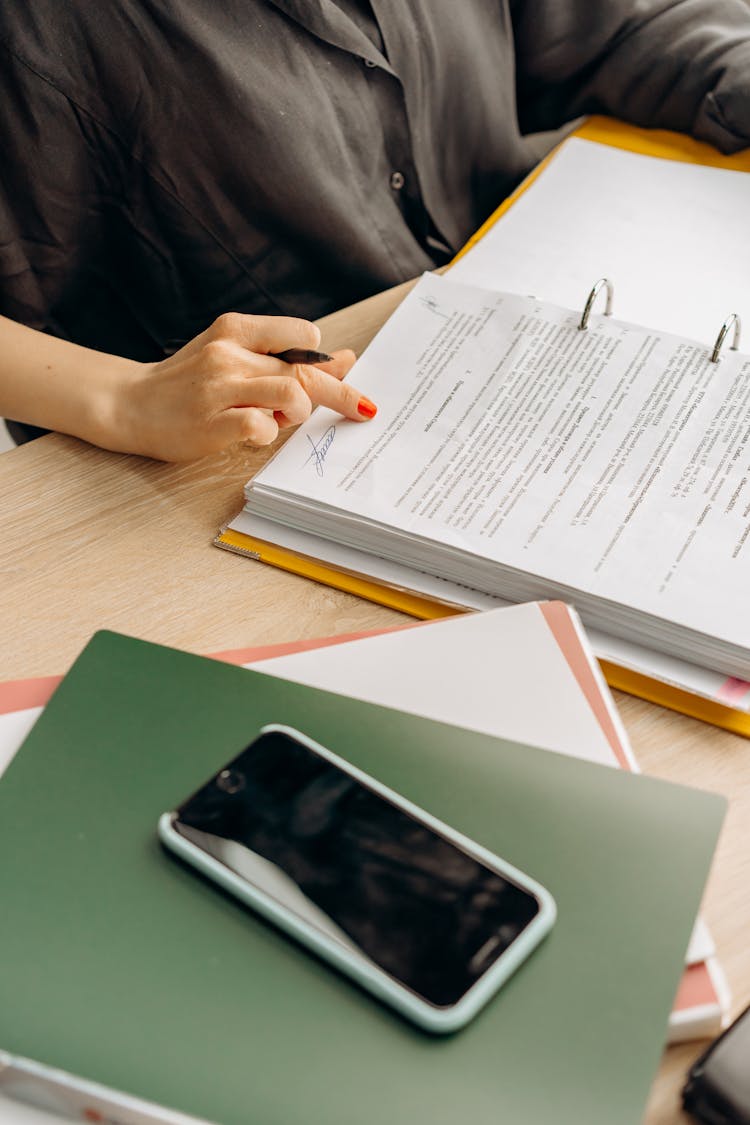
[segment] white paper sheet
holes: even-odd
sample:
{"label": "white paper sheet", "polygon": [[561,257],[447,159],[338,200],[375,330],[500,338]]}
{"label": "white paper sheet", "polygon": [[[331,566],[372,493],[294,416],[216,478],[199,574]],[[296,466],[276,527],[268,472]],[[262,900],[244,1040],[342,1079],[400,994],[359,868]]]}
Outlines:
{"label": "white paper sheet", "polygon": [[[240,533],[322,562],[390,585],[473,610],[497,608],[508,603],[365,552],[343,547],[330,541],[285,527],[255,516],[243,509],[228,526]],[[725,675],[670,656],[592,628],[587,628],[587,636],[597,657],[679,688],[706,699],[723,702],[743,712],[750,712],[750,683],[728,681]]]}
{"label": "white paper sheet", "polygon": [[[422,628],[405,630],[253,663],[250,667],[286,679],[466,728],[613,766],[617,760],[604,732],[537,604],[532,603],[430,623]],[[38,707],[0,715],[0,775],[5,769],[43,709]],[[626,755],[633,761],[629,741],[607,686],[599,680],[599,688]],[[589,653],[588,642],[582,638],[583,650]]]}
{"label": "white paper sheet", "polygon": [[750,272],[746,266],[750,243],[750,176],[743,172],[666,160],[629,152],[577,138],[569,138],[544,171],[476,245],[450,269],[451,280],[534,296],[581,310],[593,283],[606,275],[615,285],[615,317],[712,343],[728,313],[739,312],[750,330]]}
{"label": "white paper sheet", "polygon": [[[252,664],[254,670],[459,726],[609,765],[618,764],[614,752],[538,606],[532,603],[478,614],[464,615],[418,627]],[[624,747],[630,747],[605,684],[602,695],[608,700]]]}
{"label": "white paper sheet", "polygon": [[379,402],[379,414],[366,428],[344,423],[329,411],[318,410],[247,487],[249,511],[265,516],[515,600],[548,595],[573,598],[586,622],[684,656],[702,653],[705,663],[737,676],[750,671],[750,623],[736,608],[743,603],[750,542],[750,358],[731,352],[716,366],[702,345],[599,316],[584,333],[569,310],[512,295],[492,293],[426,274],[373,342],[356,368],[357,385]]}

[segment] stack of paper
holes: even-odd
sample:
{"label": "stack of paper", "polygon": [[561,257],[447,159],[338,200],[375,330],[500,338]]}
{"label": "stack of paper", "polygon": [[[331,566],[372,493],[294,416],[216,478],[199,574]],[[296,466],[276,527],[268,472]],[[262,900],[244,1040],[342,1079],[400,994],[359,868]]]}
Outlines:
{"label": "stack of paper", "polygon": [[[706,365],[708,389],[683,379],[683,412],[671,434],[693,428],[681,463],[660,466],[663,436],[671,440],[663,408],[655,404],[651,424],[633,426],[639,440],[628,453],[631,496],[620,497],[610,486],[623,474],[618,449],[587,490],[576,528],[563,527],[536,573],[545,580],[543,594],[578,598],[597,655],[606,662],[606,678],[618,687],[746,735],[750,734],[750,688],[746,666],[747,635],[740,636],[740,660],[722,642],[717,656],[711,641],[733,609],[736,588],[724,582],[725,569],[740,573],[749,547],[745,407],[745,362],[732,356],[728,335],[719,365]],[[556,151],[489,220],[451,268],[451,280],[563,306],[579,317],[593,284],[604,275],[615,281],[614,315],[632,327],[642,324],[663,341],[667,334],[687,338],[705,359],[730,312],[750,321],[750,288],[735,244],[748,228],[746,153],[729,158],[684,137],[592,118]],[[434,599],[460,607],[483,608],[499,603],[497,597],[422,572],[383,554],[380,535],[375,555],[346,545],[327,528],[322,537],[310,534],[296,517],[283,524],[260,518],[254,500],[216,538],[217,545],[356,592],[422,617],[447,612]],[[570,582],[557,575],[553,585],[544,564],[555,560],[560,539],[582,544],[578,555],[594,569],[622,524],[627,523],[605,566],[623,571],[626,601],[644,592],[643,576],[674,598],[675,583],[693,575],[692,587],[677,600],[703,609],[703,624],[682,621],[657,590],[655,636],[646,628],[638,644],[626,616],[616,636],[618,606],[605,607],[600,629],[576,587],[586,569],[576,558]],[[428,417],[423,417],[423,387],[403,379],[412,332],[409,324],[388,359],[403,394],[381,443],[403,440],[413,414],[425,423],[413,440],[420,474],[439,447],[435,440],[419,461],[419,452],[481,381],[473,364],[469,378],[455,366],[451,347],[445,348]],[[606,400],[594,386],[576,414],[575,402],[560,417],[558,449],[586,433]],[[476,482],[458,461],[459,430],[438,460],[454,490]],[[303,458],[315,472],[333,469],[331,445],[312,433]],[[601,520],[604,490],[614,491],[610,506],[611,539],[593,543],[586,519]],[[621,552],[635,522],[642,521],[647,500],[654,517],[638,548]],[[694,643],[685,644],[661,623],[664,617],[699,630]],[[549,513],[554,501],[543,508],[545,533],[562,522],[563,507]],[[514,501],[516,510],[527,510],[526,482],[519,471]],[[574,489],[562,452],[549,471]],[[521,446],[495,431],[502,458],[511,458]],[[378,382],[369,393],[381,406],[379,426],[391,403]],[[672,398],[668,356],[653,384],[665,378],[662,401]],[[615,421],[624,422],[625,398],[612,399]],[[400,463],[385,481],[385,489],[405,476]],[[542,337],[540,351],[554,363],[555,349]],[[540,589],[526,585],[512,597],[539,596]],[[485,430],[506,421],[486,410]],[[595,305],[591,323],[600,332],[602,305]],[[490,465],[483,474],[487,491],[496,488]],[[369,494],[354,509],[371,515]],[[437,556],[431,548],[421,565],[429,570]],[[528,549],[519,566],[534,573]],[[431,300],[431,313],[440,325],[438,302]],[[661,518],[669,508],[683,524]],[[708,569],[695,557],[709,551]],[[515,431],[523,438],[523,410]],[[340,447],[344,434],[339,426],[335,440]],[[530,460],[520,455],[519,470]],[[412,520],[407,531],[420,531]]]}
{"label": "stack of paper", "polygon": [[371,344],[355,369],[358,387],[379,401],[379,414],[366,428],[343,422],[332,411],[318,410],[245,488],[249,513],[514,602],[551,595],[574,603],[587,625],[735,676],[750,677],[750,627],[735,609],[743,600],[750,539],[749,447],[746,424],[750,357],[728,353],[717,368],[706,345],[603,317],[580,332],[577,313],[530,298],[480,290],[426,274]]}
{"label": "stack of paper", "polygon": [[[554,1089],[556,1117],[579,1124],[612,1115],[624,1124],[638,1117],[660,1049],[664,1024],[724,805],[718,798],[496,737],[105,633],[97,636],[78,660],[0,784],[3,847],[16,856],[1,878],[6,911],[2,984],[5,1047],[143,1098],[240,1125],[251,1105],[258,1119],[306,1120],[350,1121],[356,1105],[368,1120],[412,1120],[414,1105],[427,1106],[432,1120],[450,1122],[469,1097],[480,1118],[490,1107],[515,1119],[541,1119]],[[436,1047],[160,854],[154,834],[158,814],[270,719],[284,719],[339,752],[541,877],[561,906],[556,929],[528,970],[520,973],[468,1032]],[[594,728],[596,670],[572,666],[566,655],[580,650],[575,622],[562,607],[526,607],[527,626],[541,637],[530,681],[538,711],[555,653],[569,684],[589,703],[565,716],[587,734],[592,756],[616,753],[617,729],[604,712]],[[403,633],[422,642],[434,630],[449,638],[445,650],[462,654],[460,631],[475,622],[467,618]],[[423,654],[422,663],[445,694],[447,682],[472,700],[470,666],[446,675]],[[479,656],[485,666],[513,635],[496,626]],[[487,692],[493,676],[486,671],[475,682]],[[18,974],[16,964],[34,964],[34,974]],[[498,1044],[506,1066],[497,1068]],[[17,849],[25,837],[36,846]]]}
{"label": "stack of paper", "polygon": [[[225,652],[219,658],[297,682],[494,735],[507,737],[610,766],[637,770],[629,739],[576,614],[562,603],[533,603],[374,635],[346,637]],[[729,1009],[729,994],[710,934],[701,922],[697,924],[687,954],[687,968],[670,1017],[669,1038],[671,1042],[714,1034],[720,1029]],[[59,681],[58,676],[0,685],[0,773],[14,755]],[[0,1123],[14,1119],[4,1116],[0,1100]]]}

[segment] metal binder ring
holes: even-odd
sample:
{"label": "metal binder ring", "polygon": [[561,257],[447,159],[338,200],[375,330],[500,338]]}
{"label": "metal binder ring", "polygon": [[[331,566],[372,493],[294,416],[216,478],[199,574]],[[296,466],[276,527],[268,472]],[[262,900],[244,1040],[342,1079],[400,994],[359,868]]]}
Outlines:
{"label": "metal binder ring", "polygon": [[711,363],[718,363],[720,358],[720,353],[730,329],[734,323],[733,341],[731,345],[731,350],[739,350],[741,331],[741,322],[740,318],[737,314],[733,313],[727,317],[722,326],[716,340],[711,357]]}
{"label": "metal binder ring", "polygon": [[585,330],[588,325],[588,321],[594,304],[603,287],[606,287],[606,303],[604,315],[608,316],[612,316],[614,291],[612,282],[606,278],[600,278],[593,287],[589,295],[583,310],[580,322],[578,326],[579,330]]}

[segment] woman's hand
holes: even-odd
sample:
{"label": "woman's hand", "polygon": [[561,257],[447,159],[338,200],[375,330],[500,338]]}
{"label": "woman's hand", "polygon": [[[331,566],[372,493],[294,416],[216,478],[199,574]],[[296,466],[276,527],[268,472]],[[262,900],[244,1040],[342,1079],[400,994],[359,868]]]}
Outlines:
{"label": "woman's hand", "polygon": [[193,460],[243,441],[262,446],[274,442],[279,430],[305,421],[316,404],[327,406],[353,420],[364,421],[374,416],[377,408],[353,387],[342,381],[356,359],[352,351],[336,352],[329,363],[316,366],[287,364],[270,354],[292,348],[318,349],[321,334],[315,325],[302,319],[227,313],[171,357],[155,363],[140,365],[123,387],[115,427],[126,439],[121,448],[169,461]]}
{"label": "woman's hand", "polygon": [[342,380],[356,358],[351,351],[336,352],[330,363],[315,366],[287,364],[269,354],[293,348],[319,349],[320,331],[307,320],[228,313],[167,360],[145,364],[84,348],[0,317],[0,416],[81,438],[107,449],[173,461],[197,459],[243,441],[264,446],[275,439],[280,429],[305,421],[316,403],[327,406],[354,420],[363,421],[375,415],[375,405]]}

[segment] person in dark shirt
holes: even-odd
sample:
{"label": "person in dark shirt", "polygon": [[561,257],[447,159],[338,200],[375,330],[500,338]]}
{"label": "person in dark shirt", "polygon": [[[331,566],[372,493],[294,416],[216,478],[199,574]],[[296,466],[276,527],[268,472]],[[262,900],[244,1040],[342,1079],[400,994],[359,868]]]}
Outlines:
{"label": "person in dark shirt", "polygon": [[2,0],[0,24],[0,415],[73,434],[109,448],[169,459],[196,458],[242,439],[265,444],[320,402],[362,421],[376,409],[343,379],[354,358],[345,352],[323,367],[285,365],[269,353],[319,343],[312,319],[447,262],[541,155],[529,138],[590,111],[607,113],[638,124],[678,129],[732,151],[750,144],[750,6],[743,0],[341,0],[126,0],[110,5],[83,0]]}

